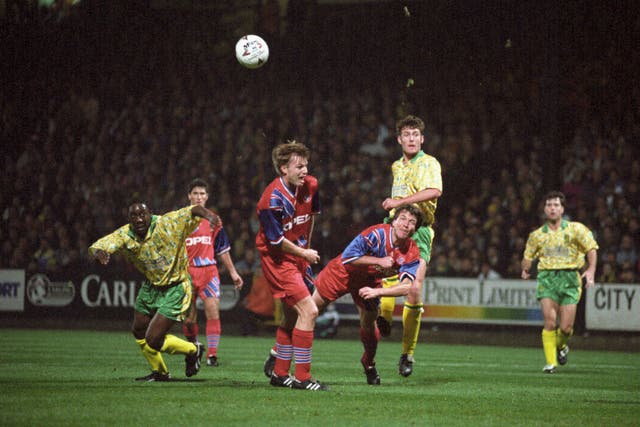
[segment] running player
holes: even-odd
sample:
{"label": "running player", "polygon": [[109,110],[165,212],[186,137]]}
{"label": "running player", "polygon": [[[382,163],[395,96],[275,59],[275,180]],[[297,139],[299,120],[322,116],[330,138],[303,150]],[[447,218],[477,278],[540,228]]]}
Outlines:
{"label": "running player", "polygon": [[[414,204],[422,211],[423,223],[416,231],[412,238],[418,245],[421,257],[425,262],[421,266],[406,298],[403,311],[403,324],[402,351],[398,367],[400,374],[406,377],[412,374],[414,361],[414,354],[419,334],[423,309],[423,282],[431,255],[431,249],[434,236],[433,226],[438,199],[442,194],[442,184],[441,167],[436,158],[423,152],[425,123],[418,117],[410,115],[396,122],[397,141],[402,147],[403,156],[392,164],[393,183],[391,197],[384,200],[381,206],[393,216],[395,208],[407,204]],[[378,326],[383,337],[390,333],[395,302],[395,298],[381,298],[381,315],[378,319]],[[383,286],[390,286],[397,282],[397,277],[383,280]]]}
{"label": "running player", "polygon": [[[260,228],[256,238],[256,246],[260,255],[263,273],[270,286],[273,297],[282,300],[283,317],[276,333],[275,353],[267,361],[273,360],[273,370],[270,376],[270,385],[309,390],[327,390],[326,386],[311,378],[311,362],[314,328],[318,310],[311,297],[309,283],[305,279],[310,270],[310,264],[317,264],[320,258],[317,251],[309,247],[315,217],[320,211],[317,179],[308,174],[308,159],[311,151],[303,144],[294,141],[277,145],[272,152],[272,162],[279,176],[266,187],[257,205]],[[295,360],[294,376],[290,377],[291,359]]]}
{"label": "running player", "polygon": [[185,355],[186,368],[185,372],[187,377],[191,377],[199,371],[202,354],[202,344],[188,342],[168,333],[175,323],[183,321],[187,315],[191,306],[192,285],[187,267],[188,263],[184,241],[200,223],[200,218],[206,218],[214,228],[219,222],[217,215],[201,206],[191,206],[159,216],[152,215],[146,204],[137,202],[130,205],[128,209],[129,224],[123,226],[92,244],[89,249],[89,254],[103,264],[108,264],[111,254],[120,253],[138,269],[145,277],[135,303],[132,332],[143,354],[151,368],[151,374],[135,379],[145,381],[168,381],[171,377],[160,352]]}
{"label": "running player", "polygon": [[[383,296],[405,296],[415,278],[421,262],[419,250],[415,242],[410,238],[422,223],[422,213],[416,206],[406,205],[395,210],[395,216],[390,224],[380,224],[369,227],[356,236],[341,254],[330,261],[317,277],[313,298],[320,311],[346,293],[350,293],[358,309],[360,317],[360,337],[364,350],[361,361],[369,385],[380,385],[380,378],[375,365],[375,357],[380,336],[376,323],[379,307],[379,298]],[[391,274],[399,274],[399,283],[390,287],[380,287],[380,279]]]}
{"label": "running player", "polygon": [[[222,261],[230,275],[236,289],[240,289],[243,285],[243,279],[237,272],[231,257],[229,240],[221,222],[216,228],[211,228],[209,222],[201,219],[200,226],[186,239],[186,246],[189,259],[189,273],[192,279],[193,285],[192,308],[190,313],[183,323],[183,333],[188,340],[194,343],[198,341],[199,329],[197,319],[196,300],[198,295],[203,302],[206,319],[207,357],[207,366],[218,366],[218,358],[217,354],[221,333],[221,324],[219,310],[219,303],[221,294],[219,273],[217,267],[216,256]],[[208,185],[204,180],[197,178],[190,183],[188,191],[188,198],[191,204],[205,207],[208,199]]]}
{"label": "running player", "polygon": [[[544,373],[554,373],[558,364],[566,365],[569,349],[568,340],[572,336],[577,307],[582,293],[582,277],[585,281],[585,288],[593,287],[597,261],[597,252],[598,246],[591,231],[581,223],[563,219],[565,204],[565,195],[555,190],[545,196],[544,212],[546,219],[545,224],[529,234],[521,264],[522,269],[521,278],[529,279],[533,260],[538,259],[537,289],[536,296],[541,303],[544,322],[542,333],[542,341],[546,364],[543,368]],[[585,264],[585,254],[588,267],[580,273]]]}

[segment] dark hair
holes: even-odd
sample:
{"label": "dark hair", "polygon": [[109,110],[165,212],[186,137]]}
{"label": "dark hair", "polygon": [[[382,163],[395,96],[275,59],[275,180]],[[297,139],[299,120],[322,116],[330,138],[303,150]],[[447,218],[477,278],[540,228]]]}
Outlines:
{"label": "dark hair", "polygon": [[565,204],[566,200],[565,196],[562,192],[558,191],[550,191],[545,195],[544,199],[545,205],[547,200],[558,198],[563,208],[565,207]]}
{"label": "dark hair", "polygon": [[200,178],[194,178],[190,183],[188,187],[188,193],[189,193],[196,187],[203,187],[208,193],[208,186],[207,182]]}
{"label": "dark hair", "polygon": [[407,115],[407,116],[401,119],[396,122],[396,132],[399,136],[403,128],[415,129],[419,129],[422,134],[426,133],[425,132],[425,125],[422,119],[416,116],[411,115]]}
{"label": "dark hair", "polygon": [[416,217],[416,230],[422,226],[423,218],[422,212],[419,208],[414,205],[403,205],[397,208],[396,209],[392,221],[398,217],[400,213],[405,211]]}

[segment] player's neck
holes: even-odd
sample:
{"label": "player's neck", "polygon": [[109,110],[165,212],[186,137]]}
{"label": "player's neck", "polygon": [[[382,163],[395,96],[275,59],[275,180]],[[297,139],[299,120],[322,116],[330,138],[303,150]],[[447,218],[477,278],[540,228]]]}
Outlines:
{"label": "player's neck", "polygon": [[562,221],[561,219],[556,219],[558,220],[549,220],[547,221],[549,229],[553,230],[554,231],[561,227],[560,226]]}
{"label": "player's neck", "polygon": [[420,152],[412,154],[408,153],[403,153],[403,159],[404,163],[407,163],[414,159],[418,154]]}

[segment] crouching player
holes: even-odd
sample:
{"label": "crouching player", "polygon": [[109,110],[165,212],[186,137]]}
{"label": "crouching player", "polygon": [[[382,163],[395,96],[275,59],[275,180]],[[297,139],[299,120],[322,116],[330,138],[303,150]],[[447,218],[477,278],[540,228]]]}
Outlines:
{"label": "crouching player", "polygon": [[[378,316],[380,297],[387,296],[402,296],[407,295],[421,262],[419,249],[411,237],[421,225],[422,215],[418,208],[411,205],[406,205],[396,209],[394,217],[390,224],[380,224],[369,227],[354,238],[341,254],[330,261],[317,277],[315,290],[312,297],[320,312],[342,295],[350,293],[358,309],[360,317],[360,338],[363,344],[364,351],[361,361],[369,385],[380,385],[380,378],[375,366],[375,357],[380,334],[375,322]],[[387,288],[381,287],[380,279],[397,273],[399,277],[399,284]]]}

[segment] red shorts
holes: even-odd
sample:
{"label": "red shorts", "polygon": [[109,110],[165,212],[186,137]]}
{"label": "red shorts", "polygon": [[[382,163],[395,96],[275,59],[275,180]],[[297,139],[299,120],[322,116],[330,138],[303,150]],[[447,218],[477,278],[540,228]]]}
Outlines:
{"label": "red shorts", "polygon": [[191,276],[193,285],[194,293],[199,296],[202,300],[213,297],[220,298],[220,283],[219,274],[216,265],[209,265],[211,266],[199,267],[189,267],[189,272]]}
{"label": "red shorts", "polygon": [[319,294],[328,301],[333,302],[345,294],[350,293],[355,304],[365,310],[376,310],[379,304],[379,298],[365,300],[359,296],[359,289],[363,287],[378,287],[379,283],[372,277],[365,274],[355,273],[349,274],[341,263],[331,260],[327,265],[319,274],[316,280],[316,288]]}
{"label": "red shorts", "polygon": [[275,262],[271,256],[266,256],[261,254],[261,263],[263,274],[269,284],[271,292],[274,298],[280,299],[291,307],[304,298],[311,295],[305,279],[309,264],[305,260],[301,259],[294,261],[289,257],[283,258]]}

